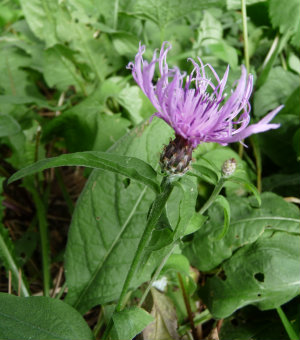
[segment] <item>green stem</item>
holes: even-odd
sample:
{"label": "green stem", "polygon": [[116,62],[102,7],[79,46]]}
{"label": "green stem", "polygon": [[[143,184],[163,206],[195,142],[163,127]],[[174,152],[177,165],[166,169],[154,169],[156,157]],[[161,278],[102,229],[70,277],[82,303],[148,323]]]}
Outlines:
{"label": "green stem", "polygon": [[114,30],[117,30],[118,22],[118,12],[119,4],[119,0],[115,0],[114,11],[114,17],[113,26]]}
{"label": "green stem", "polygon": [[60,168],[55,168],[55,173],[57,180],[59,186],[65,201],[68,207],[69,212],[71,216],[72,216],[74,209],[74,204],[67,190],[62,177],[61,170]]}
{"label": "green stem", "polygon": [[[168,259],[177,245],[178,244],[178,240],[177,240],[173,242],[172,247],[165,257],[163,259],[159,266],[156,270],[141,298],[139,302],[138,306],[141,307],[147,296],[149,292],[154,281],[156,280],[165,264]],[[199,213],[202,214],[209,208],[216,198],[222,189],[225,182],[225,181],[224,177],[221,177],[210,197],[200,210]]]}
{"label": "green stem", "polygon": [[[195,326],[202,324],[212,319],[212,315],[210,314],[208,309],[206,309],[195,317],[193,321],[194,321]],[[191,328],[190,329],[190,324],[186,324],[179,327],[178,332],[179,335],[182,336],[188,332]]]}
{"label": "green stem", "polygon": [[[250,61],[248,43],[248,39],[247,20],[246,1],[247,0],[241,0],[242,21],[243,23],[243,30],[244,50],[244,56],[246,68],[248,73],[250,72]],[[241,142],[239,145],[239,149],[238,153],[240,158],[244,157],[243,156],[244,146]]]}
{"label": "green stem", "polygon": [[154,282],[155,282],[159,275],[166,262],[170,256],[173,252],[178,243],[176,240],[172,245],[172,247],[171,249],[163,259],[162,261],[156,270],[147,286],[147,287],[142,296],[142,297],[139,302],[138,307],[141,307],[143,304]]}
{"label": "green stem", "polygon": [[258,142],[256,135],[254,135],[250,137],[251,144],[252,142],[253,151],[256,163],[257,184],[257,189],[260,194],[262,190],[262,164],[260,148]]}
{"label": "green stem", "polygon": [[65,291],[67,286],[67,282],[65,281],[57,295],[56,294],[55,299],[60,299],[63,294]]}
{"label": "green stem", "polygon": [[299,337],[296,333],[293,327],[287,318],[281,307],[278,307],[276,310],[286,331],[287,332],[290,339],[291,340],[299,340]]}
{"label": "green stem", "polygon": [[[134,257],[130,268],[124,283],[120,297],[118,303],[116,307],[115,312],[119,312],[123,309],[126,298],[126,295],[136,270],[138,266],[144,250],[151,236],[152,232],[156,225],[168,199],[173,189],[173,185],[167,178],[163,180],[162,186],[162,193],[158,194],[152,205],[150,212],[144,232],[141,238]],[[103,335],[103,340],[106,339],[110,332],[113,325],[112,319],[111,319]]]}
{"label": "green stem", "polygon": [[43,201],[34,186],[31,186],[30,190],[36,207],[39,225],[40,238],[41,242],[42,258],[43,273],[44,295],[49,297],[50,287],[50,252],[48,234],[48,227],[46,217],[46,210]]}
{"label": "green stem", "polygon": [[283,53],[281,51],[280,56],[280,57],[283,69],[286,71],[287,71],[287,64],[284,57]]}
{"label": "green stem", "polygon": [[93,332],[95,339],[97,339],[98,333],[99,333],[102,326],[104,322],[103,313],[103,308],[101,307],[97,322],[96,326],[94,327]]}
{"label": "green stem", "polygon": [[226,181],[224,177],[221,177],[221,178],[218,182],[213,191],[211,195],[204,205],[202,207],[199,212],[199,214],[203,214],[212,204],[215,200],[216,198],[219,194],[222,189],[225,182]]}
{"label": "green stem", "polygon": [[247,0],[241,0],[242,21],[243,23],[243,31],[244,49],[244,55],[246,68],[248,73],[249,73],[250,69],[250,63],[248,43],[248,42],[247,20],[246,1]]}
{"label": "green stem", "polygon": [[25,282],[23,275],[21,275],[21,277],[20,282],[19,279],[19,269],[17,264],[14,259],[8,246],[5,241],[0,232],[0,252],[3,257],[7,263],[7,273],[10,269],[14,282],[19,282],[20,285],[20,290],[22,294],[22,296],[26,297],[30,296],[30,293]]}

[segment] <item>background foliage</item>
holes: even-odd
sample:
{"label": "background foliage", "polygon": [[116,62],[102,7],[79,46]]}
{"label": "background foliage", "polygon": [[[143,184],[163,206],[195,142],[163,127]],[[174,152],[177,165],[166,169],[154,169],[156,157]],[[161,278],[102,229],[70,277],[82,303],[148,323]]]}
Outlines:
{"label": "background foliage", "polygon": [[[148,119],[155,111],[124,66],[134,59],[140,40],[147,46],[145,58],[151,58],[154,50],[166,39],[173,45],[168,62],[188,72],[192,69],[186,58],[200,56],[205,63],[210,63],[221,75],[230,64],[228,92],[240,74],[240,64],[248,62],[243,47],[248,46],[250,72],[256,77],[252,101],[252,117],[253,123],[280,104],[286,105],[273,121],[281,123],[280,129],[255,136],[244,142],[249,146],[243,150],[237,145],[222,147],[216,144],[202,144],[194,153],[193,169],[174,190],[166,207],[167,222],[162,218],[144,253],[138,276],[132,284],[133,291],[128,298],[128,309],[114,315],[114,339],[131,339],[142,331],[146,339],[177,339],[189,330],[186,296],[198,328],[198,339],[203,338],[217,327],[221,339],[286,339],[287,335],[274,310],[287,302],[283,309],[295,332],[299,332],[299,311],[296,307],[299,302],[299,207],[299,172],[300,140],[299,117],[300,31],[300,0],[247,0],[247,17],[248,41],[244,40],[241,1],[163,0],[100,1],[86,0],[4,0],[0,5],[0,180],[2,184],[16,171],[37,161],[43,162],[30,170],[33,175],[8,186],[1,193],[0,254],[1,274],[0,278],[1,292],[13,291],[18,297],[1,293],[0,330],[1,337],[26,339],[30,336],[39,339],[100,338],[111,315],[146,223],[146,217],[161,177],[140,159],[158,170],[159,153],[172,135],[171,129],[155,118],[150,125]],[[212,205],[204,217],[198,211],[210,195],[224,161],[233,157],[237,160],[239,181],[226,183],[223,191],[224,201]],[[142,309],[136,305],[153,273],[173,246],[173,241],[177,241],[173,256],[169,258]],[[262,193],[260,206],[248,186],[242,183],[253,183]],[[231,217],[228,231],[222,239],[217,238],[224,226],[224,213]],[[77,166],[38,173],[43,168],[62,165]],[[52,164],[42,160],[61,155]],[[77,156],[66,154],[89,151]],[[97,168],[92,171],[81,167]],[[161,282],[167,283],[162,290]]]}

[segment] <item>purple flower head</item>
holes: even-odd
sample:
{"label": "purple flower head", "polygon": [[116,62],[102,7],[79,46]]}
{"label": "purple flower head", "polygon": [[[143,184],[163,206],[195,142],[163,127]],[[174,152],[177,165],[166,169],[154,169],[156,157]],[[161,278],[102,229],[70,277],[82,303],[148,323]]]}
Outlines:
{"label": "purple flower head", "polygon": [[[168,42],[164,42],[157,59],[157,52],[156,50],[150,63],[142,58],[146,47],[140,44],[134,63],[130,62],[127,67],[132,70],[133,78],[153,104],[157,111],[154,115],[161,118],[174,129],[176,135],[185,139],[192,148],[203,142],[216,142],[223,145],[234,142],[240,141],[252,134],[278,128],[280,124],[268,124],[281,109],[281,105],[257,123],[249,126],[251,108],[249,101],[253,86],[253,77],[251,73],[247,78],[247,71],[242,65],[242,74],[228,99],[224,92],[230,67],[228,66],[221,80],[210,64],[204,65],[199,57],[199,64],[190,58],[194,68],[190,75],[183,73],[176,67],[169,69],[166,58],[171,46]],[[158,64],[160,76],[154,85],[153,80],[156,64]],[[205,68],[210,70],[215,79],[208,78],[205,72]]]}

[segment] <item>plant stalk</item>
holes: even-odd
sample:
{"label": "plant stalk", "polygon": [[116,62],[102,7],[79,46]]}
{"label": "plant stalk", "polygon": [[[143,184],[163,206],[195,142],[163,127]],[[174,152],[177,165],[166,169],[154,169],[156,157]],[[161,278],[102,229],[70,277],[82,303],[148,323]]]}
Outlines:
{"label": "plant stalk", "polygon": [[202,214],[212,205],[216,198],[219,194],[222,189],[224,184],[226,180],[223,176],[222,176],[215,187],[211,195],[204,205],[202,207],[199,212],[199,214]]}
{"label": "plant stalk", "polygon": [[250,70],[250,65],[249,48],[248,39],[247,20],[246,1],[247,0],[241,0],[242,21],[243,23],[243,31],[244,49],[244,54],[245,64],[248,74]]}
{"label": "plant stalk", "polygon": [[191,328],[192,333],[194,340],[198,340],[198,336],[196,327],[195,327],[193,315],[190,304],[189,298],[186,292],[184,284],[180,273],[179,272],[177,273],[180,285],[182,291],[183,297],[187,312]]}
{"label": "plant stalk", "polygon": [[[158,194],[152,205],[146,226],[143,234],[141,238],[134,257],[130,268],[124,283],[120,297],[117,305],[114,312],[119,312],[123,309],[126,299],[126,295],[139,263],[143,253],[144,248],[146,247],[151,236],[152,232],[156,225],[168,199],[173,189],[173,185],[168,178],[165,178],[162,183],[162,193]],[[113,325],[112,319],[111,319],[103,335],[103,340],[107,338],[110,332]]]}
{"label": "plant stalk", "polygon": [[284,312],[281,307],[277,307],[279,308],[276,308],[278,314],[285,329],[290,339],[291,340],[299,340],[299,336],[296,333],[293,327],[290,322],[287,318]]}

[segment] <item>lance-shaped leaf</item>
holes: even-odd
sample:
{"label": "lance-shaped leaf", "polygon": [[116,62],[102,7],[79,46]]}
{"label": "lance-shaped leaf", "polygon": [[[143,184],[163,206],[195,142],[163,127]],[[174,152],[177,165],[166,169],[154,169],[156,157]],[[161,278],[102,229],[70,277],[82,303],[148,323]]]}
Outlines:
{"label": "lance-shaped leaf", "polygon": [[112,172],[121,174],[151,187],[155,192],[159,192],[159,186],[156,177],[156,171],[147,163],[137,158],[109,153],[93,151],[86,152],[81,152],[69,154],[64,154],[60,156],[41,160],[16,172],[8,181],[9,184],[21,178],[41,171],[52,167],[69,166],[82,166],[92,168],[107,170]]}

